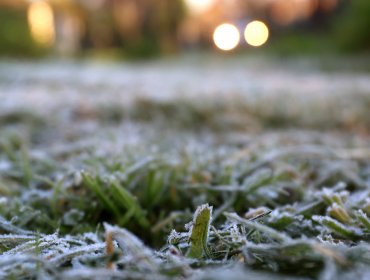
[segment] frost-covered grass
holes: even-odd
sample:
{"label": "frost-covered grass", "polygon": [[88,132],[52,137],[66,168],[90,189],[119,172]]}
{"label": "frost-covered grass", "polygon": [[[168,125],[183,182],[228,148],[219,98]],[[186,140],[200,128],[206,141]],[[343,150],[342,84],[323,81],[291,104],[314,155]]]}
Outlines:
{"label": "frost-covered grass", "polygon": [[[348,278],[352,273],[364,275],[369,273],[370,258],[369,254],[370,212],[369,182],[370,178],[369,151],[362,139],[343,134],[333,135],[300,131],[265,133],[244,137],[239,134],[228,137],[211,133],[173,129],[156,131],[145,124],[115,125],[101,133],[83,135],[80,131],[72,131],[56,144],[43,140],[50,132],[48,127],[13,131],[13,126],[2,127],[0,163],[1,178],[0,189],[2,195],[0,207],[1,251],[0,264],[2,276],[12,278],[31,277],[97,279],[108,277],[115,278],[154,278],[177,277],[203,279],[224,277],[225,273],[238,277],[243,274],[261,278],[282,276],[329,279]],[[213,207],[212,219],[198,223],[193,214],[197,207],[207,203]],[[198,230],[196,235],[191,232],[198,225]]]}
{"label": "frost-covered grass", "polygon": [[[190,99],[160,101],[151,99],[139,100],[124,108],[119,102],[77,104],[67,93],[66,100],[48,98],[45,87],[38,98],[28,103],[10,96],[0,109],[0,278],[12,279],[244,279],[348,279],[355,277],[366,279],[370,273],[370,151],[367,119],[356,121],[364,113],[366,94],[355,96],[348,112],[335,112],[329,117],[321,119],[298,110],[299,118],[292,122],[281,103],[259,104],[264,111],[269,105],[274,115],[283,117],[272,123],[264,114],[251,113],[236,101],[208,103]],[[0,81],[0,87],[10,90],[9,76]],[[116,96],[111,88],[107,88],[106,96]],[[48,88],[50,94],[59,89],[55,85]],[[342,123],[344,117],[351,119],[352,123]],[[315,102],[310,102],[310,112],[314,109]],[[26,88],[32,83],[20,82]],[[317,110],[323,114],[325,108]]]}

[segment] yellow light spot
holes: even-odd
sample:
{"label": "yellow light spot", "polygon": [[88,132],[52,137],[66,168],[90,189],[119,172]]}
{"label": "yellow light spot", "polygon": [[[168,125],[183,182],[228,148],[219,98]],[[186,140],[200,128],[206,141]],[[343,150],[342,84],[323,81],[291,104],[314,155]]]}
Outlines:
{"label": "yellow light spot", "polygon": [[261,46],[267,42],[269,35],[269,31],[267,27],[263,22],[259,21],[251,21],[246,27],[244,32],[244,36],[247,43],[252,46],[257,47]]}
{"label": "yellow light spot", "polygon": [[52,45],[54,41],[55,37],[54,22],[53,12],[51,6],[47,2],[43,1],[36,1],[31,3],[28,9],[28,21],[32,37],[38,43],[43,46],[47,47]]}
{"label": "yellow light spot", "polygon": [[189,8],[191,12],[196,13],[201,13],[207,11],[215,2],[215,0],[185,0],[186,4]]}
{"label": "yellow light spot", "polygon": [[229,51],[233,49],[239,44],[240,40],[240,36],[239,31],[234,25],[226,23],[219,25],[215,30],[213,35],[213,39],[216,46],[220,49],[225,51]]}

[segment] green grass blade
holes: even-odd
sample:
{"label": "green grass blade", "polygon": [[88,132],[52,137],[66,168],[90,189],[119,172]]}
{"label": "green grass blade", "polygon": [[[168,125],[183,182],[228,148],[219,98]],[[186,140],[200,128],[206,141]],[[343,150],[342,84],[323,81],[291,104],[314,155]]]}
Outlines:
{"label": "green grass blade", "polygon": [[190,240],[189,238],[190,244],[190,248],[186,256],[190,258],[195,258],[197,259],[202,258],[205,254],[207,257],[211,257],[211,254],[208,248],[207,244],[210,224],[212,216],[212,208],[207,204],[198,207],[194,215],[193,224],[191,229]]}

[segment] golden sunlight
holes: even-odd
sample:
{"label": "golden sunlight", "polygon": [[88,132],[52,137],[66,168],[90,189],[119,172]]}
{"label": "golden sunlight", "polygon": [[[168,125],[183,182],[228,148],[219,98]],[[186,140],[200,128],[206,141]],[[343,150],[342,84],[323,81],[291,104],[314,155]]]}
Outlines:
{"label": "golden sunlight", "polygon": [[295,5],[295,0],[276,0],[271,3],[271,6],[270,11],[272,19],[277,23],[281,25],[288,25],[294,22],[297,18],[297,11]]}
{"label": "golden sunlight", "polygon": [[277,23],[281,25],[288,25],[300,20],[304,20],[310,18],[318,8],[319,4],[322,5],[322,3],[328,3],[337,0],[320,0],[322,1],[316,0],[275,0],[271,3],[270,10],[270,14],[273,20]]}
{"label": "golden sunlight", "polygon": [[252,46],[257,47],[261,46],[267,42],[269,35],[269,31],[267,25],[260,21],[253,21],[248,24],[247,25],[244,32],[244,37],[247,43]]}
{"label": "golden sunlight", "polygon": [[239,31],[236,26],[235,26],[231,24],[226,23],[219,25],[215,30],[213,35],[213,39],[216,46],[220,49],[224,51],[229,51],[233,49],[239,44],[240,40],[240,36]]}
{"label": "golden sunlight", "polygon": [[47,2],[43,1],[36,1],[31,3],[28,9],[28,21],[32,37],[39,44],[43,46],[47,47],[51,46],[54,42],[55,37],[54,20],[53,12],[51,6]]}
{"label": "golden sunlight", "polygon": [[191,12],[197,13],[201,13],[207,11],[215,2],[215,0],[185,0],[186,4],[189,8]]}

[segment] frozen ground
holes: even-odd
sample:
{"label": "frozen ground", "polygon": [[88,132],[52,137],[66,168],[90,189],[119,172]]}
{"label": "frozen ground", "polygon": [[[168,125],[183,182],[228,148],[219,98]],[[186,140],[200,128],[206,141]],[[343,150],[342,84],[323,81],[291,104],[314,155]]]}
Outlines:
{"label": "frozen ground", "polygon": [[[329,68],[323,61],[303,59],[287,61],[263,58],[210,58],[191,57],[186,59],[148,62],[138,64],[46,61],[40,62],[0,61],[0,278],[23,279],[237,279],[245,277],[256,279],[367,279],[370,273],[370,113],[370,76],[368,72],[343,65],[343,61],[332,61]],[[213,206],[212,220],[201,214],[203,210],[211,211],[207,204]]]}

